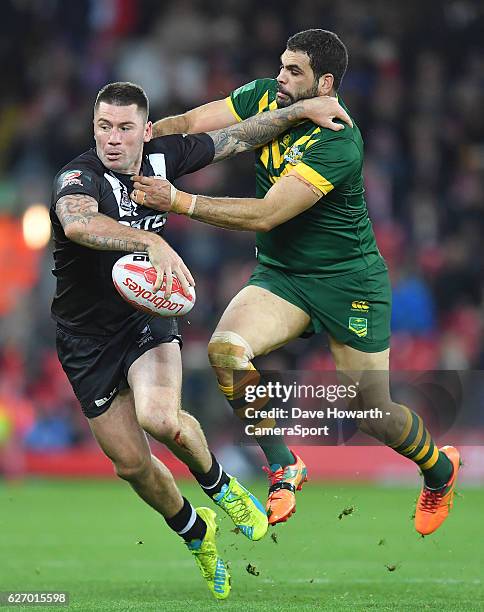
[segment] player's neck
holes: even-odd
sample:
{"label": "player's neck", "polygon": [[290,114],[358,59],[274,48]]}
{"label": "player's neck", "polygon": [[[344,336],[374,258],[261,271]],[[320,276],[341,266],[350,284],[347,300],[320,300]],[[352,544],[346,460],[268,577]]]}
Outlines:
{"label": "player's neck", "polygon": [[138,161],[125,167],[119,168],[108,168],[109,171],[115,174],[129,176],[138,175],[142,174],[142,156]]}

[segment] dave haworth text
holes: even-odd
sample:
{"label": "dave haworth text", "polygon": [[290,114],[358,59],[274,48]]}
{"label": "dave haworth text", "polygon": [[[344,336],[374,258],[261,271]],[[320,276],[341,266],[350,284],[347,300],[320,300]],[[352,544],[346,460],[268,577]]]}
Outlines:
{"label": "dave haworth text", "polygon": [[[301,385],[296,383],[288,384],[277,382],[269,382],[263,385],[249,385],[245,390],[245,399],[248,404],[245,408],[245,434],[251,437],[268,436],[296,436],[302,438],[330,436],[331,428],[327,421],[334,421],[368,419],[381,419],[385,417],[383,411],[377,407],[361,410],[341,407],[341,402],[346,402],[355,398],[358,392],[358,384],[346,385]],[[312,399],[324,400],[331,405],[323,408],[307,409],[292,405],[287,407],[273,407],[274,401],[270,407],[258,408],[249,404],[264,398],[276,400],[279,405]],[[319,424],[318,419],[327,422]],[[340,405],[334,405],[339,401]]]}

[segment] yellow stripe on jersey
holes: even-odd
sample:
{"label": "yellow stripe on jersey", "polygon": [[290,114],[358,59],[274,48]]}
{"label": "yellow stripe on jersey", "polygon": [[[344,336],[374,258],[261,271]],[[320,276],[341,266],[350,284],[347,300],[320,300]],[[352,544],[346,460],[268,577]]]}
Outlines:
{"label": "yellow stripe on jersey", "polygon": [[[269,91],[266,91],[258,103],[258,113],[260,113],[267,109],[270,110],[277,110],[277,103],[275,100],[269,104]],[[273,139],[271,147],[272,151],[272,164],[275,169],[279,168],[282,162],[279,146],[277,139]],[[265,145],[262,149],[260,156],[261,163],[267,168],[269,163],[269,152],[270,150],[269,145]]]}
{"label": "yellow stripe on jersey", "polygon": [[[301,137],[296,141],[293,143],[292,147],[296,147],[297,146],[302,145],[310,140],[312,137],[321,132],[321,128],[317,127],[308,135],[305,135]],[[311,144],[312,144],[316,141],[312,141]],[[306,150],[308,145],[309,147],[309,142],[306,148]]]}
{"label": "yellow stripe on jersey", "polygon": [[308,142],[305,148],[305,152],[306,151],[315,143],[320,141],[316,139],[315,139],[313,139]]}
{"label": "yellow stripe on jersey", "polygon": [[276,170],[281,166],[283,159],[280,153],[279,143],[277,139],[273,139],[271,146],[272,152],[272,165],[274,169],[275,170]]}
{"label": "yellow stripe on jersey", "polygon": [[226,98],[225,99],[225,100],[229,108],[234,116],[237,120],[239,122],[243,121],[236,111],[232,100],[230,96]]}
{"label": "yellow stripe on jersey", "polygon": [[269,156],[269,145],[265,145],[262,149],[260,154],[260,158],[259,158],[262,164],[267,168],[268,168]]}
{"label": "yellow stripe on jersey", "polygon": [[322,192],[325,195],[334,189],[334,185],[329,181],[312,168],[304,163],[300,162],[292,167],[293,170],[297,172],[309,182]]}
{"label": "yellow stripe on jersey", "polygon": [[267,90],[259,101],[258,106],[258,113],[262,112],[266,109],[269,104],[268,99],[269,93]]}

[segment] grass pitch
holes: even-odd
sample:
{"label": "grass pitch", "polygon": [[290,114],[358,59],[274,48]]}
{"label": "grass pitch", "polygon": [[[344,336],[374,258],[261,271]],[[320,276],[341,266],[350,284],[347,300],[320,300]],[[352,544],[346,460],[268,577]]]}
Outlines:
{"label": "grass pitch", "polygon": [[[298,513],[285,524],[272,529],[264,540],[255,544],[232,532],[232,522],[219,510],[219,549],[231,565],[233,593],[226,602],[213,601],[192,558],[179,539],[154,512],[142,503],[125,483],[113,481],[33,481],[12,485],[0,484],[0,590],[24,591],[31,590],[69,591],[70,607],[41,606],[42,610],[156,611],[217,610],[244,611],[305,610],[394,610],[399,612],[419,610],[462,611],[484,610],[483,515],[484,489],[466,489],[457,500],[452,514],[440,532],[423,539],[414,532],[411,517],[417,489],[309,482],[298,496]],[[193,483],[182,483],[182,491],[194,504],[211,506],[210,500]],[[251,489],[264,500],[266,487],[259,481]],[[256,576],[246,571],[249,564],[255,567]],[[17,606],[3,609],[29,609]]]}

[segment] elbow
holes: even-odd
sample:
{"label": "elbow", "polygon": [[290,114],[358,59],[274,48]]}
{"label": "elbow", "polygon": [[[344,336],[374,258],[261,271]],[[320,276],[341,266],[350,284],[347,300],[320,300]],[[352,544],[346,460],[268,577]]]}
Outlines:
{"label": "elbow", "polygon": [[68,224],[63,228],[66,238],[67,238],[72,241],[76,241],[79,235],[79,229],[76,224],[70,223],[72,224]]}
{"label": "elbow", "polygon": [[268,232],[273,229],[277,225],[274,221],[270,216],[266,216],[255,220],[253,230],[259,232],[264,233]]}

